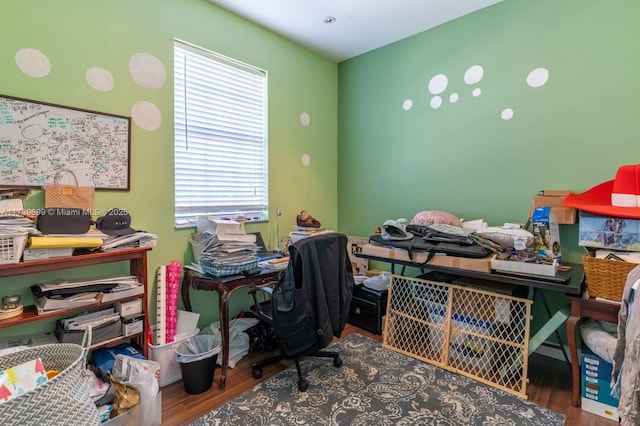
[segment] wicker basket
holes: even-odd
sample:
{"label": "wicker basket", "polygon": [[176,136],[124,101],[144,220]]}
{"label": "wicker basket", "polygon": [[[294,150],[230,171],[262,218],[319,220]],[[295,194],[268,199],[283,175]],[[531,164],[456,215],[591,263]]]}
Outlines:
{"label": "wicker basket", "polygon": [[621,301],[624,288],[628,273],[638,265],[636,263],[605,259],[595,258],[593,253],[588,253],[583,256],[583,260],[584,270],[588,292],[591,297],[597,297],[615,301]]}
{"label": "wicker basket", "polygon": [[62,426],[71,425],[100,425],[100,420],[96,406],[91,397],[88,385],[84,376],[86,359],[91,340],[90,334],[92,330],[88,329],[83,340],[83,345],[71,344],[48,344],[34,347],[0,357],[0,369],[4,370],[40,357],[46,370],[57,370],[61,373],[36,388],[6,402],[0,403],[0,425],[58,425]]}

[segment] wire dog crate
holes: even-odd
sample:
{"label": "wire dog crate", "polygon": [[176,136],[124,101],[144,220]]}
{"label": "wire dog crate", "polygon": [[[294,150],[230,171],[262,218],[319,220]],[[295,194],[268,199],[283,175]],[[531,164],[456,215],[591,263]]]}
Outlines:
{"label": "wire dog crate", "polygon": [[526,398],[529,331],[532,301],[482,290],[439,282],[393,275],[388,297],[383,346],[450,371],[462,374],[515,395]]}

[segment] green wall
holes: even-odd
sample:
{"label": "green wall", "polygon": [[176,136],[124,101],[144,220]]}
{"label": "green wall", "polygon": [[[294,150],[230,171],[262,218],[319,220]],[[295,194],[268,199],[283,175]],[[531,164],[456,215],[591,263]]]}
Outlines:
{"label": "green wall", "polygon": [[[0,45],[0,94],[127,116],[132,116],[132,106],[140,100],[152,102],[161,113],[161,125],[154,131],[145,130],[133,122],[131,140],[131,188],[129,192],[97,191],[95,201],[95,209],[126,208],[132,215],[132,226],[158,235],[158,246],[149,254],[149,278],[151,285],[151,323],[155,322],[155,269],[176,259],[184,264],[192,261],[188,240],[193,229],[175,230],[173,222],[173,39],[178,38],[266,70],[269,74],[269,179],[270,209],[272,216],[278,203],[281,207],[280,230],[283,235],[289,232],[299,210],[306,209],[328,228],[337,228],[337,64],[218,8],[206,0],[112,0],[108,1],[84,0],[12,0],[5,3],[0,19],[3,41]],[[147,89],[135,83],[129,71],[129,60],[135,53],[149,53],[161,61],[166,71],[166,81],[159,89]],[[113,272],[110,268],[94,268],[80,271],[66,271],[0,280],[0,295],[18,292],[29,302],[28,284],[64,277],[89,277]],[[48,75],[38,78],[23,73],[16,63],[16,53],[23,48],[33,48],[45,55],[52,67]],[[195,310],[201,313],[200,327],[205,326],[217,318],[217,295],[210,293],[192,297]],[[102,67],[112,74],[115,84],[111,91],[97,91],[86,82],[85,73],[90,67]],[[268,223],[248,225],[248,231],[260,230],[271,244],[274,220]],[[36,189],[24,200],[27,208],[43,207],[43,195]],[[231,300],[233,313],[248,306],[249,298],[238,292]],[[8,330],[0,330],[0,336],[16,335],[34,327],[28,325]],[[305,111],[311,116],[310,124],[303,127],[299,117]],[[302,158],[305,153],[311,158],[309,166],[303,165]],[[116,265],[114,269],[126,271],[126,265]]]}
{"label": "green wall", "polygon": [[[4,42],[0,46],[0,94],[131,116],[132,105],[141,100],[153,102],[162,114],[162,125],[152,132],[132,124],[131,192],[98,191],[95,208],[129,208],[134,227],[158,234],[158,246],[149,256],[149,279],[153,284],[156,267],[174,260],[190,263],[189,230],[173,228],[172,38],[179,38],[269,71],[269,182],[271,213],[281,204],[280,233],[287,233],[300,210],[306,209],[326,226],[352,235],[369,236],[386,218],[411,217],[420,210],[446,210],[468,220],[482,218],[493,225],[509,221],[526,221],[532,196],[542,189],[570,189],[578,193],[613,177],[619,165],[639,162],[637,105],[640,88],[636,74],[640,60],[637,47],[640,29],[635,23],[640,3],[630,0],[615,2],[564,0],[508,0],[423,33],[338,64],[324,58],[222,10],[205,0],[149,0],[100,2],[93,0],[14,0],[6,4],[0,19]],[[159,89],[148,90],[133,83],[128,67],[129,57],[141,51],[155,56],[166,66],[167,82]],[[46,55],[52,65],[50,74],[41,78],[28,77],[16,65],[15,54],[21,48],[34,48]],[[96,65],[111,71],[116,85],[109,93],[96,91],[86,83],[85,71]],[[564,259],[578,263],[583,249],[577,247],[577,225],[561,226]],[[61,277],[56,273],[0,280],[1,295],[22,291],[28,283]],[[193,298],[203,326],[217,318],[217,296],[208,294]],[[449,77],[441,107],[431,108],[430,79],[439,73]],[[549,81],[535,89],[525,84],[528,73],[539,67],[549,70]],[[463,81],[465,71],[475,65],[483,66],[483,79],[471,86]],[[27,207],[42,207],[43,197],[37,189],[26,200]],[[275,226],[272,222],[248,226],[270,237]],[[238,294],[232,298],[233,313],[245,307],[248,299]],[[93,275],[96,268],[71,272],[66,277]],[[300,113],[309,112],[311,125],[301,126]],[[501,111],[511,107],[514,118],[502,120]],[[552,306],[565,303],[564,298],[551,294]],[[21,330],[0,330],[0,336],[18,334]],[[300,160],[305,153],[312,159],[308,167]],[[482,89],[479,97],[470,95],[474,88]],[[413,101],[410,110],[403,109],[406,100]],[[534,330],[541,317],[534,312]],[[458,94],[457,103],[448,99],[452,93]]]}
{"label": "green wall", "polygon": [[[341,230],[352,235],[369,236],[385,219],[411,218],[421,210],[443,210],[468,220],[482,218],[492,226],[508,222],[526,222],[533,196],[541,189],[568,189],[578,193],[614,177],[619,165],[640,163],[639,79],[640,54],[638,50],[640,3],[633,1],[614,2],[566,0],[508,0],[420,34],[339,64],[339,221]],[[561,237],[564,260],[579,263],[584,250],[577,246],[577,225],[561,225]],[[431,108],[430,80],[439,73],[449,77],[440,108]],[[549,71],[549,79],[542,87],[533,88],[526,84],[527,75],[539,66]],[[476,64],[484,68],[483,78],[476,84],[464,83],[465,71]],[[540,304],[534,304],[534,331],[541,325]],[[563,296],[547,293],[553,307],[566,302]],[[504,121],[500,113],[507,108],[513,109],[513,118]],[[412,100],[412,109],[402,109],[406,100]],[[457,103],[448,100],[452,93],[458,94]],[[471,95],[474,88],[482,89],[479,97]]]}

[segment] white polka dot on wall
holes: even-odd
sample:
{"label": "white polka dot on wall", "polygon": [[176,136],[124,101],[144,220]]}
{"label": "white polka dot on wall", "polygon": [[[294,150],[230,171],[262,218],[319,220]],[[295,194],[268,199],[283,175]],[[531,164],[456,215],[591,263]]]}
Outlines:
{"label": "white polka dot on wall", "polygon": [[527,77],[527,84],[531,87],[535,88],[540,87],[547,83],[549,76],[549,71],[544,68],[536,68],[529,73]]}
{"label": "white polka dot on wall", "polygon": [[435,109],[439,108],[442,104],[442,98],[439,96],[434,96],[431,100],[430,104],[433,109]]}
{"label": "white polka dot on wall", "polygon": [[309,155],[307,154],[303,154],[301,160],[303,165],[305,166],[309,166],[311,161],[311,159]]}
{"label": "white polka dot on wall", "polygon": [[403,109],[406,111],[411,110],[413,105],[413,104],[412,100],[408,99],[403,102]]}
{"label": "white polka dot on wall", "polygon": [[23,73],[31,77],[40,78],[47,76],[50,72],[52,67],[48,57],[37,49],[29,48],[24,48],[16,51],[15,60],[16,64]]}
{"label": "white polka dot on wall", "polygon": [[501,113],[501,118],[504,120],[509,120],[513,117],[514,113],[512,109],[510,108],[505,108]]}
{"label": "white polka dot on wall", "polygon": [[452,93],[449,98],[449,101],[452,103],[456,103],[458,101],[459,97],[460,96],[456,93]]}
{"label": "white polka dot on wall", "polygon": [[86,80],[89,85],[96,90],[104,92],[113,90],[114,85],[114,79],[111,73],[107,70],[101,67],[90,67],[86,72]]}
{"label": "white polka dot on wall", "polygon": [[445,91],[448,85],[448,78],[443,74],[438,74],[431,78],[430,82],[428,87],[431,94],[436,95],[441,93]]}
{"label": "white polka dot on wall", "polygon": [[475,84],[482,80],[484,72],[483,66],[475,65],[467,69],[464,75],[464,79],[465,83],[470,85]]}
{"label": "white polka dot on wall", "polygon": [[160,110],[156,105],[148,101],[139,101],[132,106],[131,114],[132,118],[135,123],[144,130],[151,131],[157,130],[159,128],[162,119]]}
{"label": "white polka dot on wall", "polygon": [[134,81],[135,82],[142,87],[150,89],[156,89],[161,87],[164,85],[166,78],[166,71],[162,62],[157,58],[151,54],[142,52],[132,55],[129,61],[129,67],[131,76]]}
{"label": "white polka dot on wall", "polygon": [[304,112],[300,114],[300,123],[304,126],[308,126],[310,123],[310,115],[306,112]]}
{"label": "white polka dot on wall", "polygon": [[472,95],[473,97],[477,97],[481,95],[481,89],[477,88],[476,88],[472,90]]}

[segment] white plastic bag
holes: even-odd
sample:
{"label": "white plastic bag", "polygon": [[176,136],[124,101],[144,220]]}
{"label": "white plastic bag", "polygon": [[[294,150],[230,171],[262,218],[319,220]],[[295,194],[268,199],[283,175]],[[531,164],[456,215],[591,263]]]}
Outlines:
{"label": "white plastic bag", "polygon": [[[228,367],[234,368],[237,362],[249,353],[250,340],[249,335],[243,332],[260,321],[255,318],[237,318],[230,321],[229,332],[229,354]],[[220,323],[217,321],[204,328],[200,334],[211,334],[217,337],[221,340]],[[217,364],[221,365],[222,357],[218,357]]]}
{"label": "white plastic bag", "polygon": [[125,355],[117,354],[112,371],[113,376],[119,383],[130,386],[136,389],[140,395],[142,402],[156,398],[159,388],[158,380],[160,369],[160,364],[154,361],[136,358]]}
{"label": "white plastic bag", "polygon": [[189,338],[183,341],[175,348],[177,363],[189,363],[208,358],[220,352],[220,339],[216,336],[209,334],[201,334]]}

